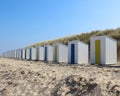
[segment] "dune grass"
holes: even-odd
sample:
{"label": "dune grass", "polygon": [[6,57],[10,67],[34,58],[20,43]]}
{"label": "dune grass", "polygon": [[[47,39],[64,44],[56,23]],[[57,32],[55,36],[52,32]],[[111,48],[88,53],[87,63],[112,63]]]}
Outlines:
{"label": "dune grass", "polygon": [[52,40],[41,42],[39,42],[35,44],[29,46],[27,47],[32,47],[43,46],[47,44],[51,44],[49,45],[56,43],[62,43],[67,45],[69,41],[74,40],[79,40],[87,43],[90,44],[90,37],[94,36],[98,36],[105,35],[109,36],[117,40],[117,43],[118,47],[117,45],[118,49],[117,47],[118,51],[118,60],[120,60],[120,28],[116,28],[118,29],[111,29],[102,31],[100,30],[93,31],[89,33],[84,33],[70,36],[62,38],[56,39],[57,40]]}

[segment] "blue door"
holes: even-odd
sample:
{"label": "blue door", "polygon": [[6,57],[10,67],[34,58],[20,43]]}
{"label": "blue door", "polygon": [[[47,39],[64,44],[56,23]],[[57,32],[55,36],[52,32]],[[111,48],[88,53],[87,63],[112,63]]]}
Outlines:
{"label": "blue door", "polygon": [[25,58],[23,59],[26,59],[26,48],[25,51]]}
{"label": "blue door", "polygon": [[44,60],[47,61],[47,47],[45,47],[45,56]]}
{"label": "blue door", "polygon": [[32,49],[30,47],[30,58],[29,58],[31,61],[32,57]]}
{"label": "blue door", "polygon": [[71,44],[71,64],[75,64],[75,44]]}

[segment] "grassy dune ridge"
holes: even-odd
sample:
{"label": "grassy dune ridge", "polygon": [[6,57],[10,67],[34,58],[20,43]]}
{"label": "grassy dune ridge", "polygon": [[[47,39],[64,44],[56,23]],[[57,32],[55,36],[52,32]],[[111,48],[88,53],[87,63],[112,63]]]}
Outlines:
{"label": "grassy dune ridge", "polygon": [[27,47],[31,47],[42,46],[47,44],[62,43],[67,45],[69,41],[74,40],[80,40],[89,44],[90,44],[90,37],[95,36],[107,35],[117,40],[117,43],[118,47],[117,45],[118,51],[118,60],[120,60],[120,28],[116,28],[118,29],[110,29],[102,31],[100,30],[93,31],[89,33],[84,33],[70,36],[61,38],[55,40],[51,40],[37,43],[29,46]]}

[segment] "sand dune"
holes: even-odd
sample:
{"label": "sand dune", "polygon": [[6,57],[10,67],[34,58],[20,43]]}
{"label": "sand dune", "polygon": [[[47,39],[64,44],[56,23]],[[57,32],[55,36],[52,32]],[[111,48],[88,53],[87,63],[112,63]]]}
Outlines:
{"label": "sand dune", "polygon": [[16,60],[10,59],[0,58],[0,96],[120,96],[120,65],[116,63],[116,66],[108,67],[103,67],[92,65],[71,65],[73,66],[54,64],[50,64],[41,62],[25,61]]}

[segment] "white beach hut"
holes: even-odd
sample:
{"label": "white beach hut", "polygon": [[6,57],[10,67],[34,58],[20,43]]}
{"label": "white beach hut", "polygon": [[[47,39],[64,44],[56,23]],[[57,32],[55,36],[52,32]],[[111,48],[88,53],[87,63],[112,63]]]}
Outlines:
{"label": "white beach hut", "polygon": [[5,59],[7,57],[6,53],[8,52],[4,52],[3,55]]}
{"label": "white beach hut", "polygon": [[96,37],[91,37],[90,42],[90,60],[91,64],[113,64],[117,63],[117,41],[114,39],[110,37],[106,36],[94,36]]}
{"label": "white beach hut", "polygon": [[17,58],[15,59],[19,59],[19,50],[17,48],[16,52],[16,56]]}
{"label": "white beach hut", "polygon": [[34,60],[32,61],[37,60],[37,48],[35,47],[30,47],[32,48],[27,48],[26,51],[26,59],[29,60]]}
{"label": "white beach hut", "polygon": [[8,58],[10,58],[10,51],[8,51]]}
{"label": "white beach hut", "polygon": [[16,48],[14,51],[14,59],[16,59]]}
{"label": "white beach hut", "polygon": [[13,60],[14,56],[14,50],[11,50],[11,57]]}
{"label": "white beach hut", "polygon": [[6,58],[8,58],[8,54],[9,55],[7,50],[6,54]]}
{"label": "white beach hut", "polygon": [[6,58],[8,58],[8,50],[6,53]]}
{"label": "white beach hut", "polygon": [[15,50],[15,59],[17,59],[17,50]]}
{"label": "white beach hut", "polygon": [[18,52],[18,57],[21,61],[22,57],[22,49],[19,49]]}
{"label": "white beach hut", "polygon": [[15,55],[15,51],[13,49],[11,52],[12,55],[11,56],[12,59],[14,59]]}
{"label": "white beach hut", "polygon": [[8,50],[7,54],[7,58],[10,58],[10,54]]}
{"label": "white beach hut", "polygon": [[7,58],[9,58],[9,51],[7,51]]}
{"label": "white beach hut", "polygon": [[8,51],[10,52],[10,58],[12,58],[12,51]]}
{"label": "white beach hut", "polygon": [[12,58],[12,51],[8,51],[10,52],[10,58]]}
{"label": "white beach hut", "polygon": [[38,48],[38,60],[43,61],[44,61],[44,47],[40,46],[36,48]]}
{"label": "white beach hut", "polygon": [[31,60],[37,60],[37,56],[38,58],[37,54],[38,56],[37,49],[36,47],[29,48],[31,49]]}
{"label": "white beach hut", "polygon": [[31,49],[32,48],[26,48],[26,60],[31,60],[31,51],[30,53]]}
{"label": "white beach hut", "polygon": [[25,60],[26,58],[26,49],[24,47],[22,50],[22,59]]}
{"label": "white beach hut", "polygon": [[9,51],[9,58],[11,58],[11,51]]}
{"label": "white beach hut", "polygon": [[45,45],[44,48],[44,59],[45,63],[47,61],[53,61],[53,46],[49,45]]}
{"label": "white beach hut", "polygon": [[12,53],[13,54],[12,57],[14,60],[15,56],[15,50],[13,50]]}
{"label": "white beach hut", "polygon": [[10,58],[10,51],[8,51],[8,58]]}
{"label": "white beach hut", "polygon": [[73,64],[81,64],[88,63],[88,44],[82,42],[78,40],[76,40],[68,42],[68,63]]}
{"label": "white beach hut", "polygon": [[55,43],[57,44],[53,44],[53,61],[56,62],[60,63],[64,62],[68,62],[68,46],[60,43]]}

